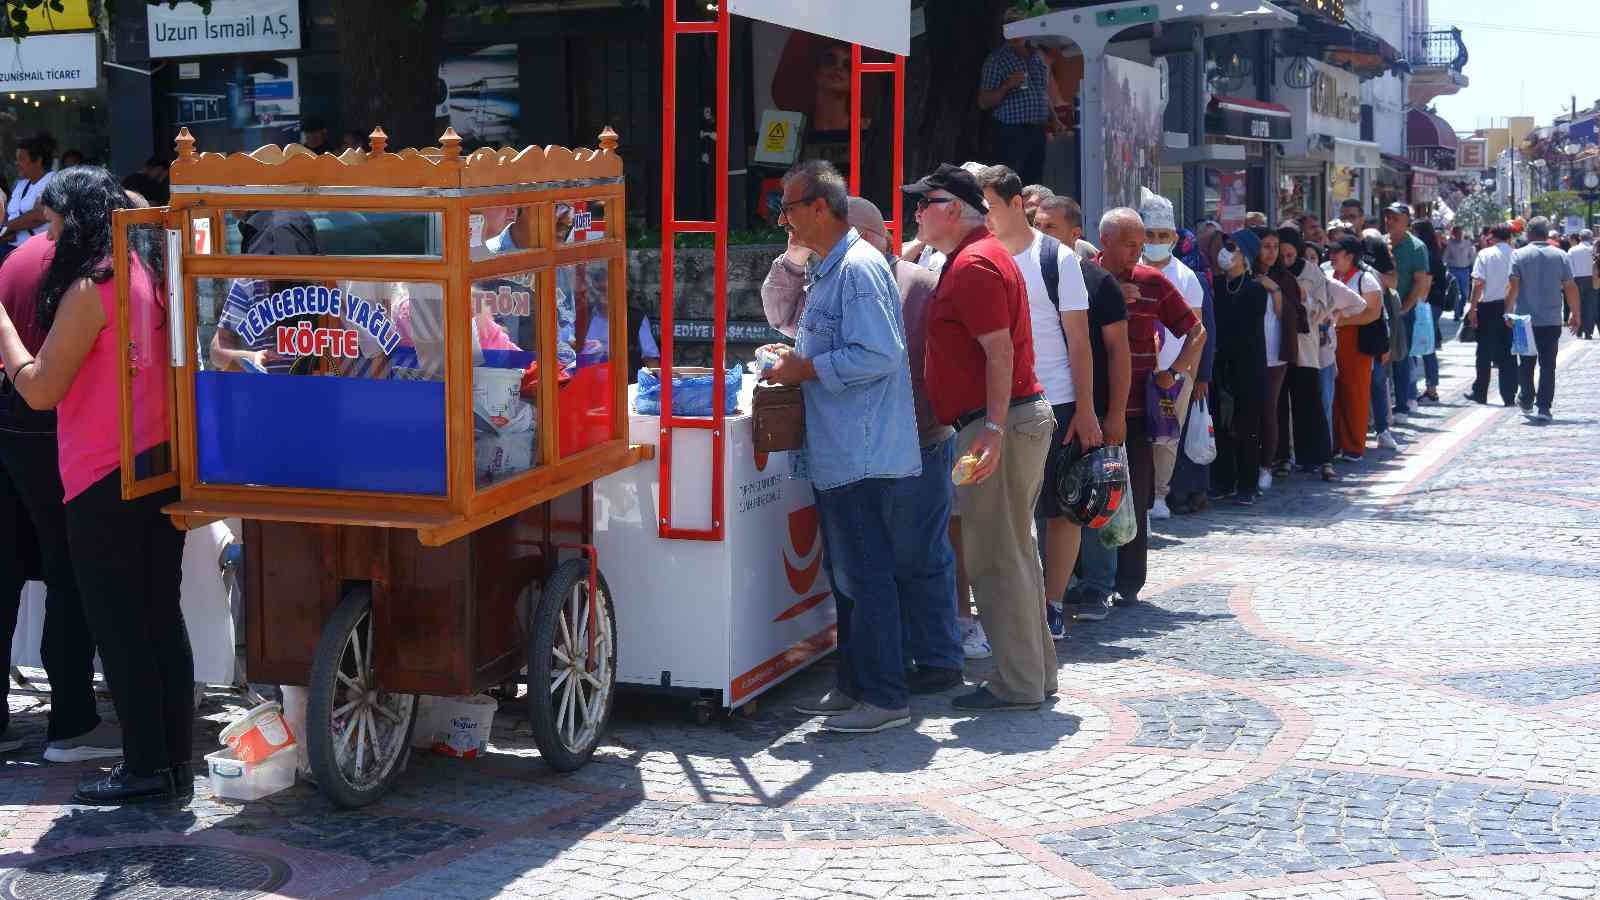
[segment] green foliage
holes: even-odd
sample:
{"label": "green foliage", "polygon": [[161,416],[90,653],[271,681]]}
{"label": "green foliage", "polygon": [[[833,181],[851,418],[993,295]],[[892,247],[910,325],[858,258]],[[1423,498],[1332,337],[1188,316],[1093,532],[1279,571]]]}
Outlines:
{"label": "green foliage", "polygon": [[1569,215],[1583,216],[1587,205],[1575,191],[1563,190],[1547,192],[1535,195],[1531,200],[1532,214],[1545,216],[1559,222]]}
{"label": "green foliage", "polygon": [[1482,230],[1500,222],[1508,221],[1510,217],[1508,208],[1500,206],[1494,194],[1489,191],[1481,191],[1468,196],[1455,211],[1456,216],[1453,223],[1469,230]]}

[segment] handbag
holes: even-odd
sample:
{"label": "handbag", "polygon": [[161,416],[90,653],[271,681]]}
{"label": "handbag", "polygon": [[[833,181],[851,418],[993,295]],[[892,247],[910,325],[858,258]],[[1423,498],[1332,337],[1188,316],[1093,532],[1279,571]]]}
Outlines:
{"label": "handbag", "polygon": [[1416,312],[1416,323],[1413,329],[1409,355],[1413,357],[1422,357],[1434,353],[1436,349],[1432,309],[1431,303],[1423,302],[1418,305]]}
{"label": "handbag", "polygon": [[752,404],[752,423],[755,452],[768,453],[801,449],[804,443],[805,429],[805,409],[802,390],[799,385],[782,385],[766,382],[758,382],[753,391]]}
{"label": "handbag", "polygon": [[[1357,326],[1357,349],[1364,355],[1379,357],[1390,352],[1390,336],[1387,320],[1387,303],[1385,302],[1379,315],[1371,322]],[[1381,278],[1369,267],[1362,265],[1363,271],[1372,277],[1381,286]],[[1386,302],[1389,291],[1384,287],[1384,297]]]}

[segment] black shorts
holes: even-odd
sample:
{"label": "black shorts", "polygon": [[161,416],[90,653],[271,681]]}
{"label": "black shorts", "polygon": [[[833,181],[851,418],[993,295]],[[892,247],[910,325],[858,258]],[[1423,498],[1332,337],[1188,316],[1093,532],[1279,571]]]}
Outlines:
{"label": "black shorts", "polygon": [[1075,461],[1077,453],[1068,453],[1073,449],[1063,445],[1063,441],[1074,416],[1076,406],[1074,402],[1051,406],[1056,422],[1045,464],[1044,480],[1036,507],[1036,515],[1046,519],[1060,518],[1065,514],[1059,506],[1056,488],[1058,467]]}

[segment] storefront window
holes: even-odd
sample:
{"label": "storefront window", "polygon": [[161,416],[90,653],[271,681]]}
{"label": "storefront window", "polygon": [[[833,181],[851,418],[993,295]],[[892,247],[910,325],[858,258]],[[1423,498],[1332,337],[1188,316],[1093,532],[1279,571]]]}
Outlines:
{"label": "storefront window", "polygon": [[[471,300],[472,324],[474,443],[474,480],[478,488],[493,484],[538,467],[539,458],[539,433],[538,384],[549,370],[538,362],[538,272],[521,272],[477,280],[473,283]],[[562,380],[568,366],[565,354],[558,347],[556,377]]]}
{"label": "storefront window", "polygon": [[443,286],[437,283],[243,277],[199,279],[193,283],[200,314],[195,399],[199,477],[205,483],[438,495],[446,493]]}
{"label": "storefront window", "polygon": [[1321,175],[1306,173],[1286,173],[1280,174],[1277,200],[1278,206],[1278,221],[1296,218],[1308,214],[1315,216],[1320,221],[1325,221],[1323,179]]}
{"label": "storefront window", "polygon": [[1248,184],[1247,170],[1228,170],[1206,169],[1205,174],[1205,199],[1206,217],[1215,220],[1226,230],[1230,232],[1244,227],[1247,210]]}

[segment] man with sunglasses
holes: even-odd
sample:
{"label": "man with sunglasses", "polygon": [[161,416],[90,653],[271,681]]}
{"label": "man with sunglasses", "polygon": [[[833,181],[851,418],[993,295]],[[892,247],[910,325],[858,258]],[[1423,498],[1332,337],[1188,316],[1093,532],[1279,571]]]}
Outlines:
{"label": "man with sunglasses", "polygon": [[933,173],[902,190],[917,197],[918,238],[948,256],[927,315],[925,378],[928,396],[938,420],[955,428],[961,461],[957,491],[962,520],[962,554],[997,667],[994,679],[954,701],[955,708],[976,711],[1037,709],[1057,688],[1057,658],[1045,620],[1043,579],[1033,532],[1033,510],[1040,493],[1045,459],[1055,420],[1034,372],[1034,347],[1024,278],[1009,252],[984,226],[987,205],[973,173],[946,163]]}
{"label": "man with sunglasses", "polygon": [[921,473],[917,426],[898,289],[885,258],[848,222],[848,197],[844,181],[832,164],[816,160],[801,163],[785,174],[779,222],[819,258],[796,327],[796,346],[783,348],[764,377],[779,384],[801,386],[805,409],[805,445],[793,458],[793,473],[812,480],[821,529],[824,559],[837,605],[840,660],[835,687],[816,701],[796,706],[802,714],[827,716],[823,728],[846,733],[871,733],[909,724],[908,692],[903,662],[902,592],[895,565],[895,522],[901,480]]}

